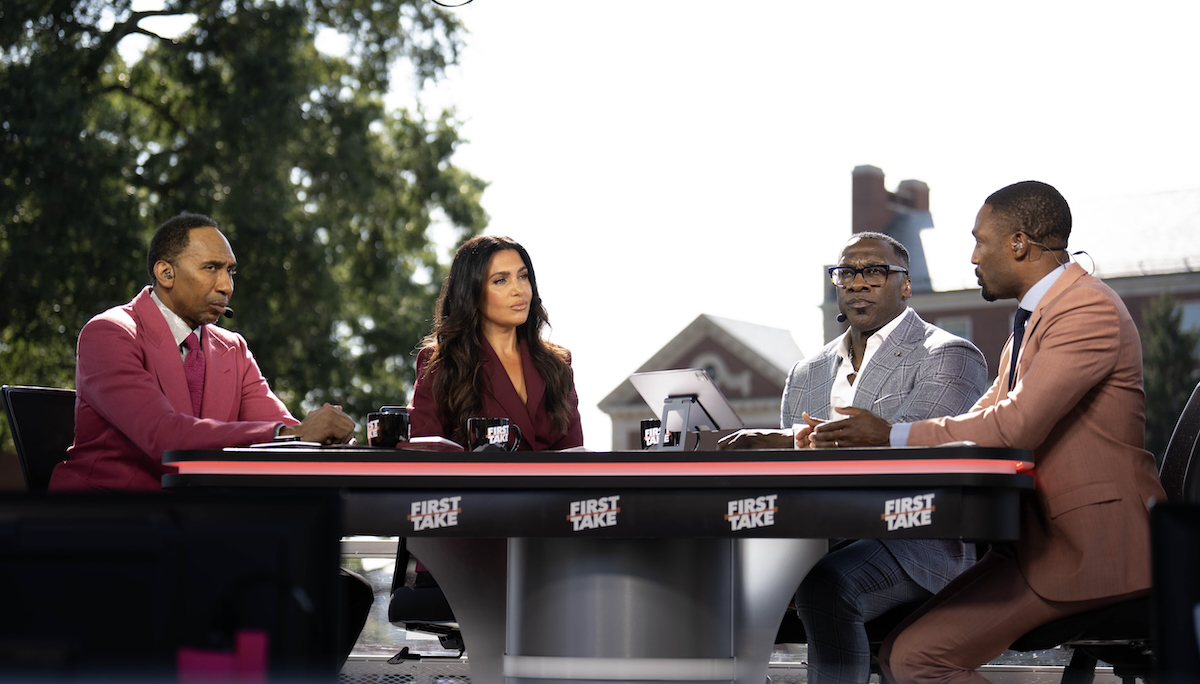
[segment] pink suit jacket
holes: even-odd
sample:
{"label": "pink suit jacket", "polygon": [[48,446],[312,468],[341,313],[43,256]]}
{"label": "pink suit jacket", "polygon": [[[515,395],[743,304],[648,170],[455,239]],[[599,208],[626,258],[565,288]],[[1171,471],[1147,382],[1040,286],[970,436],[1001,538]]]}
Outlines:
{"label": "pink suit jacket", "polygon": [[[565,433],[554,430],[545,408],[545,384],[523,344],[521,348],[522,365],[527,391],[527,403],[522,402],[496,353],[488,342],[480,336],[484,357],[482,368],[486,390],[482,399],[481,417],[506,417],[521,430],[522,439],[519,449],[532,451],[557,450],[582,446],[583,436],[577,396],[573,384],[568,399],[572,417]],[[443,423],[429,383],[422,382],[421,378],[433,350],[427,347],[418,352],[417,367],[417,380],[410,409],[410,436],[441,436],[451,439],[452,426]]]}
{"label": "pink suit jacket", "polygon": [[174,449],[210,449],[272,440],[276,425],[298,423],[269,388],[242,336],[213,325],[203,325],[201,338],[206,361],[205,384],[200,417],[194,416],[180,354],[166,321],[146,288],[128,304],[100,313],[85,325],[79,336],[76,379],[75,443],[68,451],[68,460],[53,469],[50,490],[161,490],[161,476],[175,469],[160,462],[163,451]]}
{"label": "pink suit jacket", "polygon": [[982,445],[1024,448],[1034,450],[1036,492],[1023,509],[1021,537],[1016,546],[1017,559],[1028,584],[1039,595],[1049,600],[1074,601],[1115,596],[1151,587],[1148,508],[1153,500],[1166,500],[1151,454],[1144,450],[1144,398],[1140,338],[1122,299],[1109,287],[1072,262],[1044,296],[1028,322],[1017,365],[1017,384],[1007,392],[1012,341],[1007,344],[999,362],[1001,373],[989,390],[966,415],[914,422],[907,442],[911,445],[932,445],[965,439]]}

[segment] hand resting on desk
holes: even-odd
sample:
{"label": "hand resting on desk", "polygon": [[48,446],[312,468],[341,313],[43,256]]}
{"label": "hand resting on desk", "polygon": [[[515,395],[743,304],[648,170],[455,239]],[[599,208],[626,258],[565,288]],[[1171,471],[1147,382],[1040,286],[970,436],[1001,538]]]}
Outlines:
{"label": "hand resting on desk", "polygon": [[781,429],[747,429],[739,430],[721,439],[717,445],[720,450],[784,449],[799,448],[811,448],[810,435],[814,427],[824,421],[813,418],[805,412],[800,416],[807,424],[796,424],[793,430]]}
{"label": "hand resting on desk", "polygon": [[301,441],[316,442],[322,444],[343,444],[348,442],[352,439],[355,427],[355,421],[342,411],[341,406],[326,404],[308,413],[300,424],[293,426],[286,426],[280,430],[279,435],[296,435]]}
{"label": "hand resting on desk", "polygon": [[743,429],[732,433],[720,439],[717,444],[718,450],[784,449],[789,449],[793,447],[793,439],[791,430],[781,429]]}
{"label": "hand resting on desk", "polygon": [[815,448],[825,448],[890,446],[890,434],[892,425],[864,409],[854,407],[834,408],[836,412],[849,416],[841,419],[826,421],[809,420],[811,432],[808,443]]}

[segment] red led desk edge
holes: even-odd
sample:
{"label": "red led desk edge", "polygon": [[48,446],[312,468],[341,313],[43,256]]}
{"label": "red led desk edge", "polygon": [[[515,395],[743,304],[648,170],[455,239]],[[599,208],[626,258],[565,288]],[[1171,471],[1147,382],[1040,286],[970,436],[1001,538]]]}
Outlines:
{"label": "red led desk edge", "polygon": [[[819,451],[731,451],[669,454],[662,452],[518,452],[510,454],[463,452],[427,452],[370,449],[230,448],[222,450],[168,451],[163,462],[177,467],[180,475],[226,475],[470,477],[608,477],[803,476],[947,473],[1013,475],[1027,473],[1033,469],[1032,456],[1027,451],[954,446],[917,449],[851,449]],[[836,452],[838,459],[827,458]]]}

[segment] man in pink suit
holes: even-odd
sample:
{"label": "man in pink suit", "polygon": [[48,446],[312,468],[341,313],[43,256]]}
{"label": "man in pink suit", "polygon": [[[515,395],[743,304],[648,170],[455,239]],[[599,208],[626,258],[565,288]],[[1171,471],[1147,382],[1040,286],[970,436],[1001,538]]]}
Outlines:
{"label": "man in pink suit", "polygon": [[[66,461],[55,466],[49,488],[53,491],[161,491],[161,476],[174,468],[162,464],[162,451],[174,449],[211,449],[269,441],[281,433],[320,443],[344,443],[353,435],[354,422],[336,406],[325,404],[297,422],[268,387],[242,336],[210,324],[227,311],[237,265],[231,247],[212,219],[199,214],[182,214],[162,223],[151,240],[147,261],[152,282],[128,304],[105,311],[88,322],[80,333],[77,356],[75,440]],[[339,580],[345,597],[339,648],[348,657],[368,616],[373,598],[371,585],[356,574],[341,569]]]}
{"label": "man in pink suit", "polygon": [[[159,491],[162,474],[173,471],[161,461],[164,450],[217,448],[270,441],[280,433],[326,444],[349,441],[355,423],[337,407],[328,404],[309,413],[303,422],[296,421],[269,388],[242,336],[210,324],[227,311],[237,264],[232,249],[212,219],[198,214],[182,214],[166,221],[152,237],[147,261],[153,285],[143,289],[130,303],[102,312],[86,324],[80,333],[77,358],[75,442],[51,476],[50,490]],[[203,379],[193,398],[185,370],[185,359],[193,353],[203,355]],[[194,334],[199,350],[184,347]]]}
{"label": "man in pink suit", "polygon": [[1029,630],[1066,616],[1146,594],[1151,585],[1148,509],[1154,500],[1165,500],[1152,455],[1144,449],[1144,398],[1140,338],[1125,305],[1113,290],[1068,259],[1067,248],[1072,219],[1065,199],[1050,185],[1029,181],[1005,187],[990,196],[978,213],[973,233],[976,243],[972,258],[985,300],[1019,299],[1017,322],[1027,318],[1024,329],[1006,344],[995,383],[966,415],[890,425],[864,410],[846,409],[848,418],[816,425],[810,439],[815,446],[928,445],[964,440],[984,445],[1032,449],[1036,463],[1036,491],[1022,509],[1020,541],[996,547],[947,586],[890,635],[879,656],[885,675],[892,682],[987,682],[974,669],[992,659]]}

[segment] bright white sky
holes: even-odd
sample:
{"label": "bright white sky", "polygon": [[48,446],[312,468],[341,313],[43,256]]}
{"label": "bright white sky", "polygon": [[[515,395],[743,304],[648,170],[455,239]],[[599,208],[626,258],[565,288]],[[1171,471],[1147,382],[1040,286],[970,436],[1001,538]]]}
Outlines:
{"label": "bright white sky", "polygon": [[[554,328],[552,339],[572,350],[587,446],[601,451],[611,445],[611,423],[594,405],[702,312],[792,330],[805,355],[820,349],[821,266],[832,262],[850,231],[851,171],[860,164],[879,166],[891,190],[910,177],[929,183],[935,225],[962,240],[961,269],[970,283],[969,234],[977,208],[989,193],[1013,182],[1034,178],[1056,185],[1080,215],[1090,203],[1112,196],[1200,187],[1199,2],[992,1],[720,2],[713,0],[476,0],[455,10],[470,32],[460,66],[420,97],[428,114],[456,106],[466,140],[454,162],[490,183],[483,202],[492,219],[488,233],[511,236],[529,249]],[[1071,246],[1088,249],[1088,226],[1076,224]],[[388,102],[412,107],[412,93],[396,93]]]}
{"label": "bright white sky", "polygon": [[[1077,209],[1108,195],[1200,187],[1199,3],[1013,2],[795,2],[476,0],[456,10],[471,33],[459,67],[422,99],[428,111],[453,104],[464,123],[456,164],[492,183],[484,195],[492,234],[510,235],[529,249],[554,329],[551,339],[572,349],[587,446],[603,450],[611,444],[611,422],[594,405],[697,316],[703,312],[792,330],[805,355],[820,349],[821,266],[832,262],[851,229],[851,172],[857,164],[883,168],[889,190],[910,177],[928,182],[937,230],[963,234],[962,270],[971,282],[969,229],[985,196],[1011,182],[1035,178],[1054,184]],[[1076,225],[1071,245],[1087,249],[1087,225]]]}

